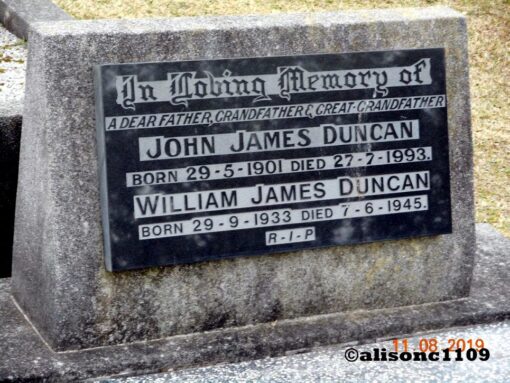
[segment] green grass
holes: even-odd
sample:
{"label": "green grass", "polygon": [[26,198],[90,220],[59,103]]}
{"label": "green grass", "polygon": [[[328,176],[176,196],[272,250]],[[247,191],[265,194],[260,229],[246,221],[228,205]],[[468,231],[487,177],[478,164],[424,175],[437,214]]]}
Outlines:
{"label": "green grass", "polygon": [[472,116],[475,151],[476,217],[478,222],[489,222],[510,237],[510,111],[508,98],[510,91],[510,0],[483,1],[463,0],[437,1],[415,0],[338,1],[334,0],[145,0],[55,0],[53,1],[75,17],[84,19],[101,18],[138,18],[209,15],[255,14],[289,12],[331,11],[345,9],[404,7],[442,5],[448,5],[466,14],[469,18],[469,43]]}

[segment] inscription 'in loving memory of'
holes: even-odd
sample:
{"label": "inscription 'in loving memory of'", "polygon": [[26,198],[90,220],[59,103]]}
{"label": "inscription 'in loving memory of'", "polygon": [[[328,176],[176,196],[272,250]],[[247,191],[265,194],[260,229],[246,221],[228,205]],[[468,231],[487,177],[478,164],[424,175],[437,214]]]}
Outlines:
{"label": "inscription 'in loving memory of'", "polygon": [[102,201],[106,262],[109,271],[199,261],[226,257],[451,232],[449,190],[448,143],[443,49],[420,50],[158,63],[103,65],[96,68],[98,135],[102,165]]}

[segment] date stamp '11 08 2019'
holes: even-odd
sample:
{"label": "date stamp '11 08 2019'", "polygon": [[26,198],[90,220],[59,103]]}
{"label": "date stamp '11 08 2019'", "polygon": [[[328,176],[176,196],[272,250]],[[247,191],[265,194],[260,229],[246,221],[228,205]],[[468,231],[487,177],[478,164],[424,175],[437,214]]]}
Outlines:
{"label": "date stamp '11 08 2019'", "polygon": [[393,339],[392,343],[393,349],[379,348],[375,348],[365,351],[361,351],[352,347],[345,350],[344,357],[349,362],[363,361],[390,362],[395,362],[399,361],[408,362],[424,362],[428,361],[435,362],[439,361],[450,362],[474,361],[478,360],[483,362],[489,360],[490,356],[490,352],[485,346],[484,340],[480,338],[474,339],[452,338],[446,339],[446,344],[440,340],[435,338],[419,338],[417,345],[417,350],[412,351],[413,345],[409,344],[409,339]]}

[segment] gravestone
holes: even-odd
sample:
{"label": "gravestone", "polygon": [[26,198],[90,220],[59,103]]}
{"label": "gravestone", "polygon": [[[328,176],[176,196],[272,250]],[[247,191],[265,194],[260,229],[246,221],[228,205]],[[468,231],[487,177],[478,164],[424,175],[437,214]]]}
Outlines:
{"label": "gravestone", "polygon": [[[305,334],[292,334],[292,323],[307,323],[309,316],[399,307],[463,298],[469,293],[475,247],[472,181],[472,158],[465,21],[461,15],[447,8],[336,13],[154,20],[58,22],[34,24],[30,42],[17,209],[12,288],[15,300],[53,350],[66,351],[281,321],[290,324],[282,338],[305,338]],[[266,343],[267,329],[250,339],[257,346]]]}

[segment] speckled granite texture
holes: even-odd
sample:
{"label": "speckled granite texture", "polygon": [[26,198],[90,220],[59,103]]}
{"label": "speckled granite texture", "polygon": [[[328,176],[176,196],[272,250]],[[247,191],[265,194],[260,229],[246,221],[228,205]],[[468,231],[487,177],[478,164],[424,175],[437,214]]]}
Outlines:
{"label": "speckled granite texture", "polygon": [[[80,351],[55,353],[48,348],[18,310],[9,294],[10,280],[0,280],[0,381],[46,381],[51,382],[74,381],[94,377],[118,375],[126,376],[178,370],[194,366],[202,366],[225,362],[237,362],[257,359],[270,356],[286,355],[309,351],[315,347],[349,342],[352,345],[371,342],[379,338],[402,337],[407,334],[442,328],[500,321],[510,319],[510,240],[497,232],[489,225],[480,223],[477,227],[477,255],[473,278],[472,290],[469,297],[457,300],[405,307],[374,310],[360,310],[347,313],[328,314],[248,326],[173,337],[147,342],[139,342],[125,345],[104,347]],[[254,362],[254,366],[261,366],[264,362]]]}
{"label": "speckled granite texture", "polygon": [[[396,307],[461,298],[469,293],[475,247],[466,23],[460,14],[447,8],[436,8],[258,16],[99,21],[66,21],[34,24],[29,40],[28,71],[17,208],[12,286],[15,299],[54,350],[72,350],[154,339],[184,334],[294,319],[311,325],[307,332],[325,331],[303,318],[323,314]],[[425,238],[322,249],[120,273],[107,273],[104,268],[98,185],[92,68],[93,64],[320,53],[332,53],[445,46],[453,222],[453,234]],[[261,327],[267,330],[247,336],[243,341],[263,346],[269,327]],[[285,349],[285,335],[277,349]]]}
{"label": "speckled granite texture", "polygon": [[[345,352],[353,346],[332,346],[300,354],[239,363],[199,368],[147,376],[138,376],[130,378],[108,379],[98,380],[102,383],[251,383],[292,383],[296,382],[347,383],[369,382],[374,383],[401,382],[425,383],[438,382],[462,383],[466,382],[489,383],[507,383],[510,375],[510,344],[508,340],[510,336],[510,321],[497,323],[451,329],[439,332],[429,332],[407,338],[410,351],[417,351],[421,339],[436,339],[443,349],[448,346],[448,339],[482,339],[490,353],[490,360],[462,361],[447,361],[405,362],[401,361],[383,362],[348,362],[345,358]],[[393,341],[389,340],[355,347],[360,352],[385,349],[390,352],[395,350]]]}

